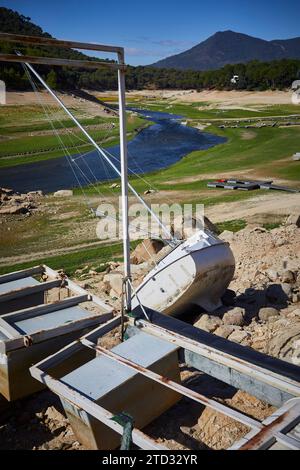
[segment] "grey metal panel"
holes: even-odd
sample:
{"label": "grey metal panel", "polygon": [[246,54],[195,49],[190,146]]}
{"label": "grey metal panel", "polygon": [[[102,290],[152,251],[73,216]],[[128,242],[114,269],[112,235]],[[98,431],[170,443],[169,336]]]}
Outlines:
{"label": "grey metal panel", "polygon": [[246,375],[229,368],[210,359],[185,349],[184,354],[185,361],[187,365],[191,366],[236,388],[247,392],[261,400],[265,401],[273,406],[280,407],[289,399],[293,398],[293,396],[289,394],[256,379],[252,379]]}
{"label": "grey metal panel", "polygon": [[[243,390],[264,401],[277,407],[281,406],[289,399],[294,398],[290,394],[271,386],[256,379],[252,379],[248,376],[221,364],[209,358],[188,350],[183,350],[183,360],[186,364],[211,376],[238,389]],[[126,335],[131,338],[135,335],[141,334],[141,332],[136,326],[129,325],[126,330]]]}
{"label": "grey metal panel", "polygon": [[7,340],[8,339],[6,335],[1,331],[0,332],[0,340]]}
{"label": "grey metal panel", "polygon": [[24,277],[26,278],[19,279],[1,284],[0,285],[0,295],[11,291],[39,284],[37,280],[32,277]]}
{"label": "grey metal panel", "polygon": [[43,330],[51,329],[71,322],[80,320],[91,316],[90,312],[80,307],[75,306],[67,308],[46,314],[40,315],[30,318],[12,323],[13,326],[20,330],[20,332],[26,334],[31,334]]}
{"label": "grey metal panel", "polygon": [[[62,382],[73,387],[90,398],[97,400],[105,395],[115,388],[136,375],[135,371],[106,357],[98,356],[61,379]],[[165,341],[155,338],[143,333],[141,333],[122,343],[111,350],[123,357],[131,360],[145,367],[148,367],[167,355],[175,351],[177,347]],[[96,376],[99,380],[94,380]]]}

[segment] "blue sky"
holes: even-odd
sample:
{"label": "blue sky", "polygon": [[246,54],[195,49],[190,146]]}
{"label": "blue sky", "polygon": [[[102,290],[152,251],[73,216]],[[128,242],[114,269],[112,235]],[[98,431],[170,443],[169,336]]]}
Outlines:
{"label": "blue sky", "polygon": [[160,59],[183,51],[197,44],[216,32],[229,29],[265,39],[282,39],[300,36],[299,1],[293,0],[275,0],[271,1],[257,0],[248,1],[226,0],[205,1],[151,0],[151,2],[118,0],[10,0],[1,2],[1,6],[10,8],[30,17],[33,21],[55,37],[60,38],[120,45],[125,47],[127,63],[135,65],[152,63]]}

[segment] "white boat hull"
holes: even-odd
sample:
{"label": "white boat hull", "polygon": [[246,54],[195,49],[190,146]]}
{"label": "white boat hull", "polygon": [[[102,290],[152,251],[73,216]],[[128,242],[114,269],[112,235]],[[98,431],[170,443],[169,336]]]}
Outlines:
{"label": "white boat hull", "polygon": [[222,305],[221,298],[233,277],[235,266],[235,260],[229,245],[208,232],[201,231],[178,246],[157,264],[144,279],[142,283],[136,290],[132,298],[132,309],[140,304],[168,315],[178,315],[198,306],[209,312],[213,311]]}

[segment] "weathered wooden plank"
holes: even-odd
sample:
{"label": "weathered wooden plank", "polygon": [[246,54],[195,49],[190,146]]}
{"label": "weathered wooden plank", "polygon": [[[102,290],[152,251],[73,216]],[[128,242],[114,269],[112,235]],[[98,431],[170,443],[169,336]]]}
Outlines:
{"label": "weathered wooden plank", "polygon": [[64,66],[80,68],[94,68],[92,69],[101,68],[108,68],[116,70],[121,69],[125,69],[125,65],[112,62],[95,61],[83,60],[65,59],[48,57],[44,57],[24,55],[4,54],[0,53],[0,61],[9,62],[18,62],[35,64],[39,64],[60,66]]}
{"label": "weathered wooden plank", "polygon": [[124,48],[119,46],[106,45],[95,43],[85,43],[76,41],[66,40],[60,40],[56,39],[37,36],[32,36],[22,35],[7,33],[0,33],[0,40],[11,42],[18,42],[22,43],[40,45],[57,47],[68,48],[73,48],[87,50],[95,50],[99,51],[108,52],[123,53]]}
{"label": "weathered wooden plank", "polygon": [[[36,366],[45,372],[51,368],[56,366],[68,358],[73,354],[78,351],[83,347],[79,341],[74,341],[76,342],[71,343],[63,348],[62,349],[36,364]],[[90,332],[83,337],[92,341],[96,340],[104,335],[113,329],[121,324],[121,315],[107,321]]]}
{"label": "weathered wooden plank", "polygon": [[[183,353],[183,361],[188,365],[222,381],[238,389],[244,390],[252,395],[277,407],[282,406],[286,401],[291,399],[294,395],[290,394],[259,380],[255,380],[245,374],[220,363],[204,355],[184,349],[182,349]],[[140,332],[141,330],[135,326],[129,325],[127,328],[126,332],[129,337]]]}
{"label": "weathered wooden plank", "polygon": [[281,433],[281,432],[277,432],[275,433],[276,441],[281,443],[285,446],[289,448],[291,450],[300,450],[300,441],[290,436]]}
{"label": "weathered wooden plank", "polygon": [[34,285],[6,292],[0,295],[0,302],[6,302],[6,301],[33,294],[40,292],[44,292],[45,291],[56,287],[60,287],[62,285],[62,281],[57,279],[37,284],[39,285],[35,284]]}
{"label": "weathered wooden plank", "polygon": [[79,295],[72,297],[67,298],[57,302],[46,304],[42,304],[24,309],[19,310],[1,315],[4,320],[8,322],[16,322],[20,320],[28,319],[34,317],[38,315],[42,315],[69,307],[74,306],[87,301],[90,300],[88,293],[83,295]]}
{"label": "weathered wooden plank", "polygon": [[12,281],[30,276],[37,274],[41,274],[44,270],[43,266],[41,265],[30,268],[5,274],[0,276],[0,284],[6,283]]}
{"label": "weathered wooden plank", "polygon": [[[83,295],[87,293],[87,291],[68,278],[66,276],[65,280],[67,284],[67,286],[71,291],[80,295]],[[91,300],[102,308],[107,312],[112,312],[114,308],[110,305],[101,300],[98,296],[89,293],[90,297]],[[46,274],[50,276],[55,278],[55,277],[59,276],[59,273],[45,265],[43,267]]]}
{"label": "weathered wooden plank", "polygon": [[74,320],[70,323],[61,325],[57,327],[46,330],[42,330],[32,334],[20,336],[19,338],[13,338],[2,343],[2,346],[6,352],[18,349],[24,347],[24,339],[28,338],[30,344],[34,344],[39,343],[57,336],[67,334],[71,332],[76,330],[88,328],[92,328],[93,326],[111,319],[113,313],[109,312],[101,315],[92,315],[86,318],[82,319]]}
{"label": "weathered wooden plank", "polygon": [[288,447],[300,449],[300,442],[295,439],[291,436],[286,436],[285,433],[291,430],[295,425],[299,423],[300,401],[290,400],[286,407],[283,407],[277,411],[263,422],[263,428],[253,435],[247,435],[239,441],[241,445],[234,446],[241,450],[249,450],[268,449],[277,439]]}
{"label": "weathered wooden plank", "polygon": [[8,323],[0,317],[0,330],[9,338],[20,338],[21,336],[20,331],[15,328]]}
{"label": "weathered wooden plank", "polygon": [[221,364],[216,361],[194,352],[184,350],[184,360],[186,364],[222,381],[236,388],[249,393],[259,399],[265,401],[274,406],[281,407],[287,400],[292,399],[294,395],[283,391],[278,388],[266,383],[265,381],[254,379],[242,372],[238,371],[231,367]]}

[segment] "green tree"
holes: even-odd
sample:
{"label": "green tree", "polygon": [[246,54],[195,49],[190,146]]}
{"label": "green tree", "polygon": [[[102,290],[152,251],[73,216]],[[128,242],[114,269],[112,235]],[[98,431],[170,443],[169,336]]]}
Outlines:
{"label": "green tree", "polygon": [[46,81],[50,88],[56,89],[57,87],[57,76],[56,72],[52,69],[48,74],[46,80]]}

